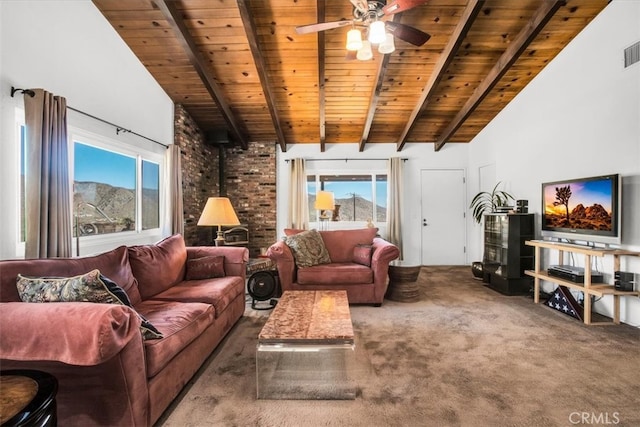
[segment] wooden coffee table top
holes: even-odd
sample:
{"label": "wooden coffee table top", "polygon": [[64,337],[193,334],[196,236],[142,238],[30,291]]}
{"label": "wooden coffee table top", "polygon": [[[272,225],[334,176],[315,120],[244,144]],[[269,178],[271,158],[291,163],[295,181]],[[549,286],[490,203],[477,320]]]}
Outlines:
{"label": "wooden coffee table top", "polygon": [[258,339],[259,344],[271,344],[275,343],[290,344],[354,344],[353,330],[346,291],[285,291],[260,333]]}

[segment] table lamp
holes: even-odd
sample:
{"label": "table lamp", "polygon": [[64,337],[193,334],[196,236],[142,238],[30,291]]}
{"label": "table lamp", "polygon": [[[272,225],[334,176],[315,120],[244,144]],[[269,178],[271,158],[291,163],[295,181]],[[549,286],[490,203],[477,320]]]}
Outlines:
{"label": "table lamp", "polygon": [[333,192],[327,191],[318,191],[316,197],[314,207],[316,210],[320,210],[320,215],[319,219],[322,221],[326,221],[330,218],[325,211],[331,211],[335,209],[335,205],[334,196]]}
{"label": "table lamp", "polygon": [[199,226],[218,226],[217,236],[215,240],[215,246],[224,246],[225,243],[224,234],[221,228],[223,225],[227,225],[231,226],[236,225],[240,225],[238,218],[228,198],[224,197],[210,197],[208,199],[197,224]]}

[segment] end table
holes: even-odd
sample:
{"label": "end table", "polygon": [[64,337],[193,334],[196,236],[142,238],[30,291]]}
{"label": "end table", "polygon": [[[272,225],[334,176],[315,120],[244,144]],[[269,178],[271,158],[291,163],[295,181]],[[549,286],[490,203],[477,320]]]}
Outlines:
{"label": "end table", "polygon": [[414,302],[419,300],[419,287],[417,281],[421,267],[419,264],[405,261],[399,261],[398,260],[390,262],[388,271],[389,279],[389,285],[385,296],[391,300],[402,302]]}

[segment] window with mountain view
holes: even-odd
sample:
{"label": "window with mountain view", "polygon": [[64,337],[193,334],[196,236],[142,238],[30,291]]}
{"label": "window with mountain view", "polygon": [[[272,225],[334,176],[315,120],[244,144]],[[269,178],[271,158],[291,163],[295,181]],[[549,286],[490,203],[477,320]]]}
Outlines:
{"label": "window with mountain view", "polygon": [[387,188],[387,176],[383,174],[339,174],[335,175],[308,175],[307,180],[307,187],[309,198],[309,222],[317,222],[317,212],[314,208],[315,198],[317,191],[330,191],[334,193],[335,204],[334,219],[341,221],[348,221],[365,222],[370,219],[375,223],[386,222]]}
{"label": "window with mountain view", "polygon": [[80,236],[111,233],[136,229],[136,158],[74,141],[74,183],[73,206],[76,223],[74,234]]}

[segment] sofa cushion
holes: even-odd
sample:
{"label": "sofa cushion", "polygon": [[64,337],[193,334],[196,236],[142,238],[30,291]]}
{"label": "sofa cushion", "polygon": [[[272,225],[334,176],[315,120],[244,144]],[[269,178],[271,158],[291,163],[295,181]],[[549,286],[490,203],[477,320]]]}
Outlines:
{"label": "sofa cushion", "polygon": [[173,301],[146,300],[134,307],[165,334],[163,339],[145,341],[145,356],[147,368],[146,373],[148,378],[155,376],[181,351],[202,334],[205,329],[214,321],[214,309],[210,304],[198,303],[188,303]]}
{"label": "sofa cushion", "polygon": [[220,278],[188,281],[185,281],[166,290],[154,296],[152,300],[191,302],[196,302],[207,303],[213,305],[215,309],[215,317],[218,318],[232,301],[240,295],[244,295],[244,280],[239,276],[229,276]]}
{"label": "sofa cushion", "polygon": [[224,256],[207,256],[188,260],[187,260],[185,280],[197,280],[221,277],[225,277],[224,262]]}
{"label": "sofa cushion", "polygon": [[317,265],[330,263],[331,261],[323,240],[317,230],[308,230],[300,233],[285,237],[285,243],[289,246],[293,253],[297,267],[308,267]]}
{"label": "sofa cushion", "polygon": [[[103,275],[96,269],[85,274],[67,278],[33,277],[18,276],[16,287],[23,302],[86,302],[108,304],[121,304],[133,308],[125,291],[114,282]],[[137,313],[142,323],[140,327],[143,339],[157,339],[163,336],[145,317]]]}
{"label": "sofa cushion", "polygon": [[330,285],[334,284],[338,285],[349,284],[362,284],[373,283],[373,272],[371,268],[358,264],[347,262],[349,263],[334,263],[309,267],[298,269],[297,276],[297,283],[301,285]]}
{"label": "sofa cushion", "polygon": [[359,244],[366,245],[372,245],[374,237],[376,236],[378,228],[364,228],[362,229],[321,231],[320,233],[333,263],[340,263],[351,262],[353,257],[353,250],[355,246]]}
{"label": "sofa cushion", "polygon": [[166,238],[154,245],[144,245],[132,246],[128,248],[131,269],[138,283],[138,288],[143,301],[182,281],[185,275],[185,266],[187,255],[185,243],[182,235],[177,234]]}
{"label": "sofa cushion", "polygon": [[371,266],[371,259],[373,247],[372,245],[365,245],[359,244],[354,247],[352,261],[359,264],[369,267]]}
{"label": "sofa cushion", "polygon": [[121,246],[112,250],[95,256],[75,258],[64,258],[13,260],[3,261],[0,265],[0,298],[1,302],[20,301],[16,286],[16,279],[18,274],[35,277],[68,277],[80,275],[95,269],[99,269],[101,273],[108,277],[122,287],[134,305],[141,301],[136,282],[130,267],[127,246]]}

